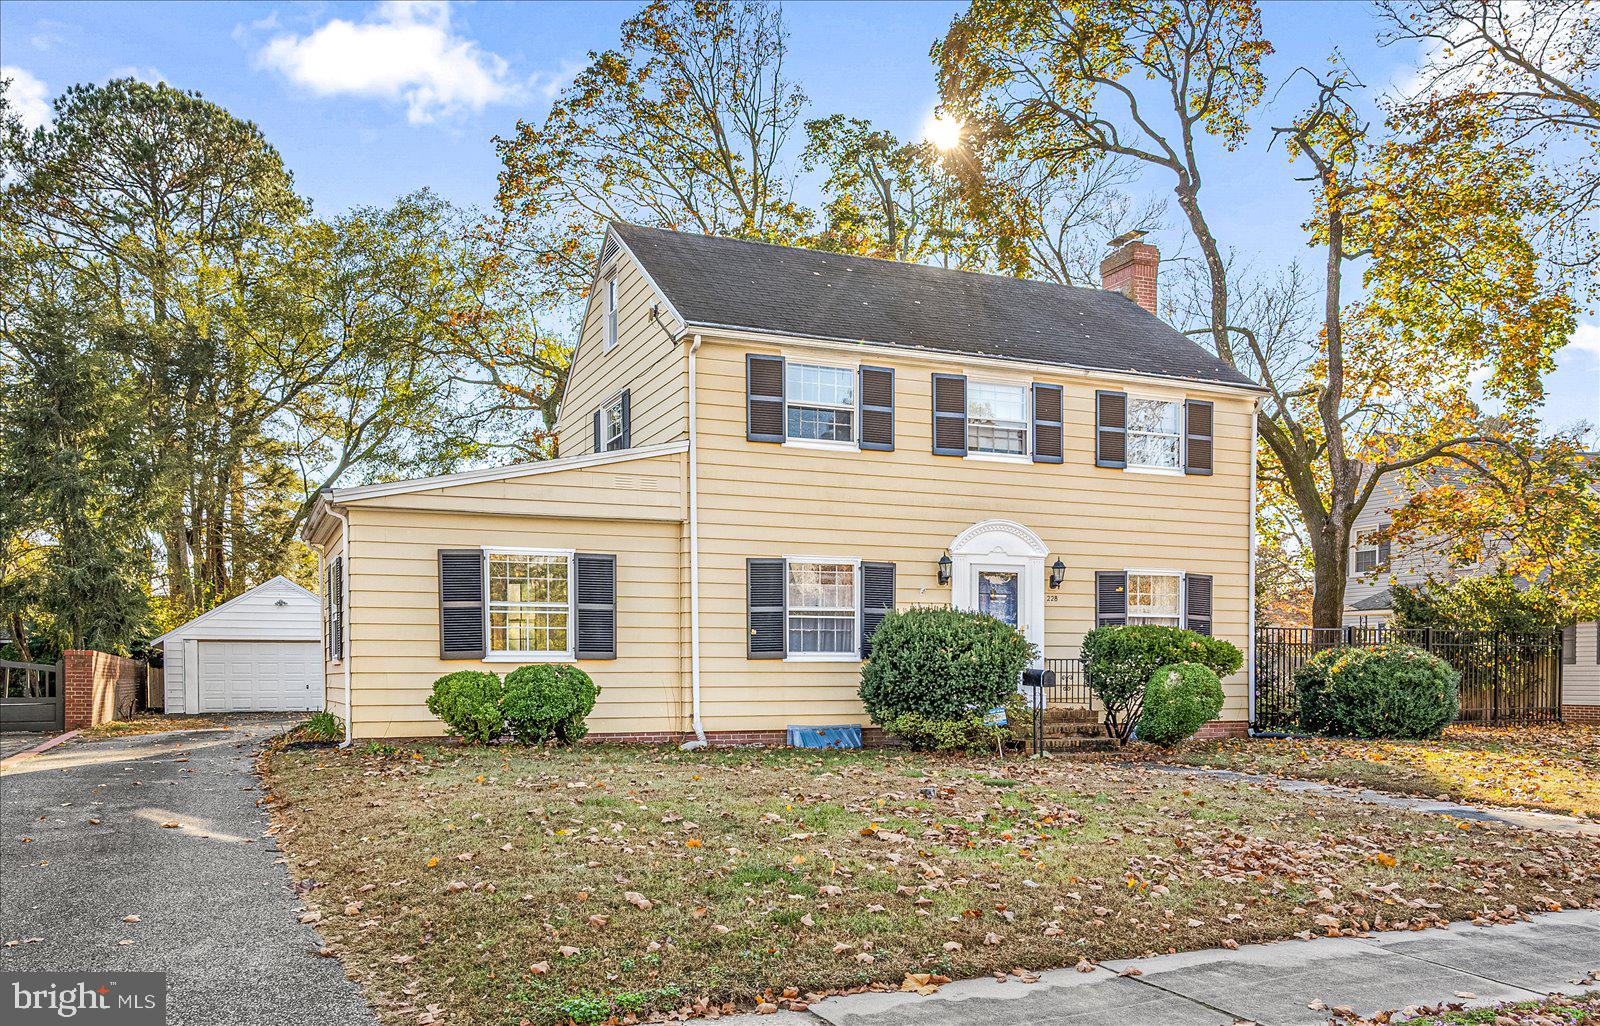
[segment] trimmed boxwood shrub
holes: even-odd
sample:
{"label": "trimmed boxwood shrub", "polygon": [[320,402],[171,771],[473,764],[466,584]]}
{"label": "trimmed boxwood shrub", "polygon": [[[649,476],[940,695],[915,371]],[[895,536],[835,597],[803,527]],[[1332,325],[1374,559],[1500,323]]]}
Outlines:
{"label": "trimmed boxwood shrub", "polygon": [[1000,706],[1017,690],[1019,675],[1034,655],[1034,647],[1015,628],[989,616],[942,607],[927,607],[887,613],[873,636],[871,658],[863,665],[860,697],[873,722],[886,726],[892,719],[912,713],[934,720],[962,719]]}
{"label": "trimmed boxwood shrub", "polygon": [[565,744],[581,739],[587,732],[585,718],[593,709],[600,689],[585,672],[571,665],[549,664],[532,664],[520,667],[506,676],[503,706],[507,725],[514,739],[522,743],[543,743],[553,739]]}
{"label": "trimmed boxwood shrub", "polygon": [[1412,739],[1437,737],[1458,714],[1459,673],[1442,659],[1410,645],[1388,644],[1365,648],[1332,648],[1319,652],[1299,668],[1294,677],[1302,728],[1317,733],[1347,737]]}
{"label": "trimmed boxwood shrub", "polygon": [[1220,678],[1235,672],[1242,666],[1243,653],[1232,643],[1187,630],[1157,624],[1099,627],[1085,634],[1081,649],[1090,686],[1107,711],[1107,732],[1120,742],[1126,742],[1141,717],[1144,692],[1154,672],[1171,664],[1190,662],[1205,666]]}
{"label": "trimmed boxwood shrub", "polygon": [[1142,711],[1137,730],[1138,739],[1164,747],[1170,747],[1193,736],[1197,730],[1220,713],[1225,698],[1218,675],[1205,665],[1190,662],[1173,664],[1159,668],[1149,679],[1144,693]]}
{"label": "trimmed boxwood shrub", "polygon": [[486,671],[460,670],[436,679],[426,704],[428,711],[444,722],[450,732],[470,742],[484,744],[492,743],[503,731],[505,722],[503,709],[504,683],[498,675]]}

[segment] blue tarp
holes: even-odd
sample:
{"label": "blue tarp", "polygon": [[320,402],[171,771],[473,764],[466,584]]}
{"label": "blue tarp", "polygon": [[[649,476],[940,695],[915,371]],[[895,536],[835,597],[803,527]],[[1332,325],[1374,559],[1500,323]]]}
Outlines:
{"label": "blue tarp", "polygon": [[798,726],[792,725],[788,727],[788,743],[790,747],[811,748],[853,749],[862,747],[862,729],[858,724],[829,726]]}

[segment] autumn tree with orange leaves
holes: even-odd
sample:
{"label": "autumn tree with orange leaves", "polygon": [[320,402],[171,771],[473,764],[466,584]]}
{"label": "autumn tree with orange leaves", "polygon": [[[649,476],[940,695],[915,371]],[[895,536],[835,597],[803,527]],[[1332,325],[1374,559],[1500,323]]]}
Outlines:
{"label": "autumn tree with orange leaves", "polygon": [[[1359,81],[1336,64],[1321,76],[1301,69],[1282,88],[1304,91],[1307,106],[1269,134],[1313,196],[1314,214],[1301,228],[1319,264],[1315,326],[1309,336],[1268,337],[1246,322],[1242,283],[1232,271],[1229,248],[1214,226],[1205,184],[1230,170],[1268,85],[1261,63],[1271,52],[1255,4],[1239,0],[1138,0],[1065,2],[978,0],[933,48],[944,106],[969,124],[975,143],[1042,166],[1075,167],[1114,156],[1132,160],[1168,183],[1205,268],[1193,335],[1262,384],[1260,476],[1267,499],[1292,510],[1314,562],[1313,626],[1337,626],[1341,621],[1352,527],[1382,474],[1491,450],[1513,453],[1536,433],[1541,374],[1573,328],[1574,306],[1560,279],[1543,273],[1526,226],[1547,215],[1554,200],[1541,185],[1531,153],[1490,134],[1483,119],[1431,120],[1418,110],[1387,110],[1377,125],[1358,112]],[[1505,413],[1487,423],[1476,405],[1480,395],[1496,400]]]}

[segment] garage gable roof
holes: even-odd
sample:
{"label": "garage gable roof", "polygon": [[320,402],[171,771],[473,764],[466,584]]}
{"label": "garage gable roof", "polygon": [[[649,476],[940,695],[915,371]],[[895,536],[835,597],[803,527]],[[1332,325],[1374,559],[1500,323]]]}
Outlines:
{"label": "garage gable roof", "polygon": [[174,636],[188,633],[193,629],[220,618],[228,611],[253,597],[272,591],[281,591],[298,598],[307,599],[320,610],[320,600],[317,595],[283,575],[277,575],[269,580],[174,628],[151,640],[152,647]]}

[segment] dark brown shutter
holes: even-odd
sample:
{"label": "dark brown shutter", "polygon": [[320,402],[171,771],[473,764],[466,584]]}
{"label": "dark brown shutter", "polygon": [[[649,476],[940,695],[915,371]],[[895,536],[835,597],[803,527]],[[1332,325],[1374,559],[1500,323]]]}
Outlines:
{"label": "dark brown shutter", "polygon": [[332,576],[333,572],[332,561],[328,560],[324,565],[323,594],[324,640],[324,658],[331,660],[332,652],[333,628],[332,624],[333,604]]}
{"label": "dark brown shutter", "polygon": [[933,397],[933,454],[965,456],[967,452],[966,407],[966,376],[934,373],[932,377]]}
{"label": "dark brown shutter", "polygon": [[1208,401],[1188,400],[1185,404],[1185,473],[1195,475],[1210,475],[1213,471],[1214,404]]}
{"label": "dark brown shutter", "polygon": [[621,393],[620,402],[621,432],[617,448],[624,450],[631,448],[631,391],[626,389]]}
{"label": "dark brown shutter", "polygon": [[1562,663],[1570,665],[1577,663],[1577,624],[1568,624],[1561,629],[1561,641]]}
{"label": "dark brown shutter", "polygon": [[751,659],[783,659],[787,653],[786,606],[786,560],[779,558],[749,558],[747,562],[747,590],[748,626],[747,657]]}
{"label": "dark brown shutter", "polygon": [[751,441],[782,443],[785,438],[784,363],[783,357],[747,354],[747,439]]}
{"label": "dark brown shutter", "polygon": [[896,564],[891,562],[884,563],[862,562],[861,567],[861,605],[860,616],[861,634],[860,653],[863,660],[870,658],[872,636],[887,613],[895,608]]}
{"label": "dark brown shutter", "polygon": [[894,371],[890,368],[861,366],[859,370],[859,381],[861,420],[859,446],[863,449],[890,451],[894,449],[895,422],[894,417]]}
{"label": "dark brown shutter", "polygon": [[1189,630],[1208,636],[1212,634],[1213,614],[1213,578],[1209,575],[1187,574],[1185,578],[1185,593],[1184,626]]}
{"label": "dark brown shutter", "polygon": [[580,660],[591,659],[615,659],[617,655],[616,556],[578,553],[574,557],[574,569],[576,580],[576,638],[575,657]]}
{"label": "dark brown shutter", "polygon": [[1125,571],[1098,571],[1095,576],[1096,594],[1096,627],[1124,625],[1127,623],[1127,575]]}
{"label": "dark brown shutter", "polygon": [[440,549],[439,556],[440,620],[440,659],[481,659],[485,654],[484,556],[480,549]]}
{"label": "dark brown shutter", "polygon": [[596,455],[604,452],[603,423],[603,409],[595,409],[593,416],[593,434],[594,440],[593,451]]}
{"label": "dark brown shutter", "polygon": [[1096,465],[1101,467],[1126,468],[1126,416],[1127,394],[1117,391],[1097,390],[1095,394],[1096,406]]}
{"label": "dark brown shutter", "polygon": [[1063,386],[1035,383],[1032,387],[1033,411],[1033,462],[1063,463]]}
{"label": "dark brown shutter", "polygon": [[344,581],[343,560],[341,555],[334,560],[333,575],[333,598],[334,602],[332,642],[334,659],[344,659]]}

